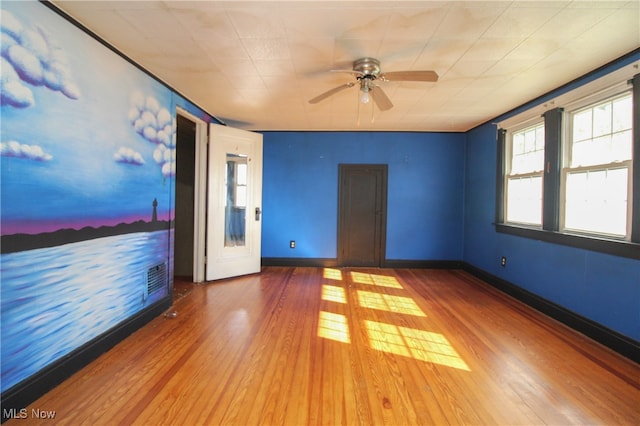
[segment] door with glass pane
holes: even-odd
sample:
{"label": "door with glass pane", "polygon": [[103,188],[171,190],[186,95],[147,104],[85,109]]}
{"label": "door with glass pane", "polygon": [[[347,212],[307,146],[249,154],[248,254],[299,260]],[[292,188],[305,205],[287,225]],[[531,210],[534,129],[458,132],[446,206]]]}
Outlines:
{"label": "door with glass pane", "polygon": [[211,124],[210,129],[207,215],[206,280],[213,280],[259,272],[261,257],[261,216],[262,186],[262,134]]}

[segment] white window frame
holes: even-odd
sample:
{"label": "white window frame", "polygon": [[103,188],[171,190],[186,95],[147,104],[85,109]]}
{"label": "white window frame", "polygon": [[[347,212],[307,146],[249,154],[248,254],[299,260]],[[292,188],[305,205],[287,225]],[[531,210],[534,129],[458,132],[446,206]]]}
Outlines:
{"label": "white window frame", "polygon": [[[573,115],[588,108],[592,108],[604,102],[614,100],[632,94],[630,88],[619,85],[584,98],[568,105],[565,110],[565,125],[563,131],[563,158],[561,170],[560,201],[560,232],[567,233],[581,234],[612,239],[631,240],[631,234],[633,189],[633,158],[623,161],[618,161],[585,166],[570,167],[573,138]],[[567,178],[570,173],[613,170],[616,169],[627,169],[627,193],[626,226],[625,235],[570,228],[566,226],[566,206]]]}
{"label": "white window frame", "polygon": [[541,196],[543,191],[544,181],[544,160],[540,171],[536,171],[511,174],[513,155],[513,136],[518,133],[542,125],[544,128],[544,119],[538,116],[513,126],[507,129],[505,149],[505,159],[504,192],[503,212],[506,223],[529,226],[530,227],[542,228],[543,199],[541,199],[540,208],[540,223],[517,221],[509,220],[509,214],[508,210],[509,202],[509,180],[515,178],[519,179],[537,177],[541,177]]}

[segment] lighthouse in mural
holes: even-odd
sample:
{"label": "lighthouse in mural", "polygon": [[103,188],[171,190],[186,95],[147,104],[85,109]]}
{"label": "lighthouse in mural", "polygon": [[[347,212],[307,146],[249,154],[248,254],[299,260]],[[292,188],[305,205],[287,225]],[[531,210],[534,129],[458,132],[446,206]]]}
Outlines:
{"label": "lighthouse in mural", "polygon": [[153,206],[152,219],[152,223],[156,223],[157,221],[157,207],[158,205],[157,198],[154,198],[152,205]]}

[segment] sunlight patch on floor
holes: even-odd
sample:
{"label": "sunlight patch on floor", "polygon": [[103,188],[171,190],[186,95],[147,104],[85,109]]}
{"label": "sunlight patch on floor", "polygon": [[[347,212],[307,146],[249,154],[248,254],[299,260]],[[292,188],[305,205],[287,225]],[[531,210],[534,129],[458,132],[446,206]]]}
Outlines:
{"label": "sunlight patch on floor", "polygon": [[346,297],[346,293],[344,288],[336,286],[328,285],[322,285],[322,292],[321,296],[322,300],[335,302],[343,304],[347,303]]}
{"label": "sunlight patch on floor", "polygon": [[360,306],[367,308],[381,310],[396,313],[406,314],[415,316],[426,317],[426,315],[420,308],[412,298],[399,296],[390,295],[358,290],[357,293]]}
{"label": "sunlight patch on floor", "polygon": [[351,279],[356,283],[376,286],[392,288],[397,288],[402,289],[402,286],[395,277],[382,275],[365,273],[357,272],[351,272]]}
{"label": "sunlight patch on floor", "polygon": [[318,337],[320,337],[345,343],[350,343],[349,331],[346,317],[343,315],[324,311],[320,311],[318,329]]}
{"label": "sunlight patch on floor", "polygon": [[402,356],[410,357],[419,360],[463,370],[471,371],[448,341],[442,334],[404,327],[373,321],[365,320],[365,324],[370,343],[373,349]]}
{"label": "sunlight patch on floor", "polygon": [[324,268],[323,273],[323,278],[328,279],[342,281],[342,273],[343,272],[338,269],[332,268]]}

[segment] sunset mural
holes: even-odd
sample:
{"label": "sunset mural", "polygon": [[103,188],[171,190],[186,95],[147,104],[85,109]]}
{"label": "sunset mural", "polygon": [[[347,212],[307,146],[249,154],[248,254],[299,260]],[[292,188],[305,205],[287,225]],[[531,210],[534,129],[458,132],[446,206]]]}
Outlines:
{"label": "sunset mural", "polygon": [[[175,167],[175,102],[169,89],[38,2],[4,2],[0,5],[2,37],[0,98],[2,119],[0,147],[1,186],[0,231],[2,236],[1,275],[2,393],[6,391],[168,295],[172,273],[171,242]],[[148,286],[149,270],[162,277],[161,285]]]}

